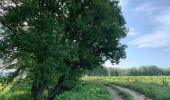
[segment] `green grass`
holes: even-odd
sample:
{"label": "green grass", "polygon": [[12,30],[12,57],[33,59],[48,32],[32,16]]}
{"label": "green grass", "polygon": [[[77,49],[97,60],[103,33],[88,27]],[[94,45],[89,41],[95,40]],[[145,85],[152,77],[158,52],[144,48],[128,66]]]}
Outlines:
{"label": "green grass", "polygon": [[111,97],[106,89],[102,84],[98,84],[93,82],[89,82],[84,85],[77,86],[77,87],[70,91],[64,93],[59,96],[56,100],[112,100]]}
{"label": "green grass", "polygon": [[[144,94],[145,95],[153,99],[154,100],[170,100],[170,86],[168,85],[163,85],[162,82],[162,78],[166,77],[165,76],[161,76],[155,77],[157,76],[152,77],[146,76],[139,77],[135,76],[129,76],[113,77],[107,76],[109,77],[103,76],[99,76],[95,77],[85,77],[81,78],[86,81],[85,82],[83,85],[82,83],[76,86],[76,87],[69,91],[65,92],[57,97],[56,100],[112,100],[111,96],[110,95],[103,84],[110,84],[114,84],[129,88]],[[10,84],[3,92],[2,89],[3,89],[1,83],[0,86],[0,100],[31,100],[30,91],[30,84],[22,84],[22,86],[17,87],[14,92],[10,91]],[[127,93],[123,91],[118,91],[120,95],[125,99],[123,100],[131,100],[131,98],[128,93]],[[170,81],[170,77],[168,75],[167,78],[166,76],[167,80],[166,82],[168,82]],[[41,100],[45,100],[46,95],[44,95]],[[113,86],[111,85],[114,89],[115,88],[114,85]]]}
{"label": "green grass", "polygon": [[118,91],[118,93],[123,99],[124,100],[133,100],[132,96],[128,93],[124,91],[122,91],[118,89],[112,85],[112,88]]}
{"label": "green grass", "polygon": [[[103,78],[106,82],[106,80],[109,81],[120,81],[123,82],[121,81],[130,82],[137,82],[152,83],[150,82],[157,84],[164,85],[162,84],[167,83],[167,85],[170,85],[170,76],[86,76],[82,78],[85,80],[103,80]],[[167,81],[164,81],[165,80]]]}
{"label": "green grass", "polygon": [[163,86],[156,84],[150,83],[134,82],[113,82],[113,84],[114,84],[128,88],[132,89],[136,91],[144,94],[144,95],[154,99],[155,100],[170,100],[170,87],[168,86]]}
{"label": "green grass", "polygon": [[29,86],[26,84],[24,84],[21,86],[16,87],[14,91],[11,90],[11,85],[10,84],[8,85],[4,88],[4,85],[3,87],[1,83],[0,86],[0,100],[31,100],[31,98],[29,94],[28,93],[30,90]]}
{"label": "green grass", "polygon": [[91,79],[91,77],[88,78],[82,78],[85,80],[89,82],[91,82],[100,83],[110,87],[117,91],[118,91],[118,93],[123,99],[124,100],[133,100],[132,96],[128,93],[124,91],[122,91],[117,88],[112,84],[110,83],[112,82],[105,79]]}
{"label": "green grass", "polygon": [[[110,83],[118,85],[124,87],[129,88],[136,91],[141,93],[148,97],[152,98],[154,100],[170,100],[170,76],[117,76],[119,77],[111,76],[99,76],[89,77],[87,76],[82,79],[89,80],[93,80],[100,81],[104,82],[108,84],[109,83],[110,85]],[[164,81],[162,80],[167,79]],[[162,84],[165,83],[167,84]]]}
{"label": "green grass", "polygon": [[[83,82],[80,84],[76,86],[76,87],[69,91],[65,92],[57,97],[56,100],[112,100],[111,97],[108,92],[105,88],[104,85],[96,83],[97,82],[89,81],[85,82]],[[30,93],[30,89],[28,84],[22,84],[25,86],[19,87],[14,91],[15,92],[10,91],[10,86],[9,86],[3,91],[1,90],[0,93],[0,100],[32,100],[29,91]],[[46,100],[45,98],[46,96],[44,95],[41,100]],[[0,84],[0,89],[3,89],[2,88],[2,87]]]}

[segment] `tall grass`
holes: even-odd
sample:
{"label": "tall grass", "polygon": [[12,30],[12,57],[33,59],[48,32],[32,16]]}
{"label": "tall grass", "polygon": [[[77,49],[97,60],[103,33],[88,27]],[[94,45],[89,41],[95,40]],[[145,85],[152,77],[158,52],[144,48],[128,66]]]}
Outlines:
{"label": "tall grass", "polygon": [[153,83],[149,83],[135,82],[126,82],[122,81],[124,82],[113,82],[113,84],[119,85],[124,87],[129,88],[144,94],[144,95],[154,99],[155,100],[170,100],[170,87],[168,86],[164,86]]}
{"label": "tall grass", "polygon": [[82,85],[78,86],[72,90],[68,92],[66,92],[60,95],[56,100],[112,100],[111,97],[106,89],[103,85],[95,83],[89,82],[91,83],[89,83]]}
{"label": "tall grass", "polygon": [[110,84],[110,85],[115,84],[120,86],[129,88],[141,93],[145,94],[144,95],[149,97],[155,100],[170,100],[170,76],[121,76],[117,77],[113,76],[101,76],[87,77],[87,76],[83,78],[86,80],[93,80],[100,81],[104,82],[104,81]]}
{"label": "tall grass", "polygon": [[[112,100],[111,97],[108,92],[102,84],[100,84],[93,82],[85,82],[84,84],[84,81],[82,85],[82,83],[77,86],[71,90],[63,93],[63,94],[60,95],[55,98],[55,100]],[[20,87],[13,91],[10,90],[10,86],[5,88],[4,92],[3,90],[2,92],[2,87],[0,84],[0,90],[1,88],[0,95],[0,100],[32,100],[31,96],[29,92],[30,92],[30,86],[27,84],[22,84],[25,86]],[[42,100],[46,100],[47,95],[45,95],[40,99]]]}

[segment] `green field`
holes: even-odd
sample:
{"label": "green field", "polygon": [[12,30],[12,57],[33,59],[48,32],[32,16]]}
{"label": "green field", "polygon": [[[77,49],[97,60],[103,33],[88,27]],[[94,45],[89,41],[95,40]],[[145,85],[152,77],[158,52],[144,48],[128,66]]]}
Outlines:
{"label": "green field", "polygon": [[[67,91],[63,93],[58,97],[57,96],[56,100],[111,100],[111,97],[106,89],[103,84],[94,82],[92,81],[84,81],[82,80],[81,84],[76,86],[76,87],[71,90],[67,92]],[[24,86],[20,87],[19,86],[16,90],[12,91],[10,88],[10,85],[4,88],[1,83],[0,90],[1,90],[0,95],[0,100],[31,100],[33,99],[29,96],[31,96],[29,92],[30,90],[30,86],[28,84],[24,84]],[[41,100],[47,100],[45,99],[47,94],[45,93],[43,97],[42,96]]]}
{"label": "green field", "polygon": [[[122,76],[118,77],[108,76],[93,76],[95,77],[90,76],[86,76],[82,78],[80,84],[76,86],[76,87],[69,91],[67,91],[63,93],[56,98],[56,100],[112,100],[112,96],[109,93],[106,88],[106,85],[110,85],[114,90],[115,88],[114,85],[128,88],[136,91],[143,94],[148,97],[154,100],[170,100],[170,76]],[[0,90],[1,90],[0,95],[0,100],[31,100],[29,90],[31,89],[30,88],[29,84],[24,84],[20,87],[19,87],[12,91],[11,89],[10,91],[10,85],[4,88],[1,83]],[[133,100],[129,94],[123,91],[121,91],[118,89],[115,90],[117,90],[119,95],[122,96],[123,100]],[[44,93],[44,96],[40,99],[45,100],[47,93]]]}
{"label": "green field", "polygon": [[111,77],[107,76],[96,76],[94,77],[84,77],[85,80],[96,80],[101,81],[105,83],[109,84],[113,85],[112,84],[124,87],[129,88],[136,91],[141,93],[148,97],[149,97],[155,100],[170,100],[170,76],[123,76],[117,77],[109,76]]}

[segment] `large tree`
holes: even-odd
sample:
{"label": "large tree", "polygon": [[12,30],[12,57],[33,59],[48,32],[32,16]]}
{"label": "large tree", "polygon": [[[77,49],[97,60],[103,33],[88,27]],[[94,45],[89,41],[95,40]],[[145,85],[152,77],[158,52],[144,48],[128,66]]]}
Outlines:
{"label": "large tree", "polygon": [[113,64],[118,63],[120,59],[125,58],[125,50],[126,46],[120,43],[120,39],[125,38],[127,31],[125,25],[125,21],[120,8],[117,0],[0,0],[0,22],[2,27],[0,33],[0,56],[3,61],[5,69],[16,69],[9,77],[11,81],[17,75],[24,75],[26,80],[32,82],[32,87],[31,92],[34,100],[39,100],[44,91],[47,90],[49,95],[47,99],[52,100],[61,92],[63,84],[67,80],[77,80],[85,71],[96,67],[103,64],[106,60],[110,60]]}

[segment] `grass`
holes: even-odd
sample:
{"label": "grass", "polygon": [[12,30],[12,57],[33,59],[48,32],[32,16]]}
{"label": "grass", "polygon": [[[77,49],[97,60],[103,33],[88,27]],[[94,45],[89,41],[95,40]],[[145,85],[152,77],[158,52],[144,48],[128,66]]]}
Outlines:
{"label": "grass", "polygon": [[[140,77],[134,76],[127,76],[115,77],[107,76],[109,77],[103,76],[98,76],[96,77],[84,77],[81,79],[85,80],[85,81],[78,85],[70,91],[65,92],[57,97],[56,100],[112,100],[112,99],[108,92],[103,84],[108,84],[112,86],[115,90],[114,84],[117,85],[124,87],[129,88],[136,91],[144,94],[144,95],[149,97],[153,99],[154,100],[170,100],[170,85],[163,85],[162,76],[157,76],[159,77],[153,76],[155,77],[144,76]],[[30,84],[22,84],[22,86],[20,87],[15,88],[15,91],[10,91],[10,85],[6,87],[6,88],[3,92],[2,89],[2,84],[0,84],[0,100],[31,100],[30,91]],[[132,100],[129,94],[123,91],[118,90],[120,96],[121,95],[122,96],[124,100]],[[170,78],[168,75],[165,83],[167,82],[169,83],[170,82]],[[46,95],[44,95],[41,100],[45,100]]]}
{"label": "grass", "polygon": [[118,91],[118,93],[123,99],[124,100],[133,100],[132,96],[128,93],[124,91],[122,91],[112,85],[112,88]]}
{"label": "grass", "polygon": [[83,79],[88,80],[103,80],[103,78],[106,82],[106,80],[109,81],[119,81],[123,82],[121,81],[130,82],[136,82],[134,81],[138,82],[151,83],[151,82],[157,84],[163,85],[163,84],[167,83],[167,85],[170,85],[170,76],[86,76],[84,77],[83,78]]}
{"label": "grass", "polygon": [[[105,79],[91,79],[91,77],[85,77],[87,78],[82,78],[85,80],[89,82],[91,82],[100,83],[110,87],[117,91],[119,95],[124,99],[122,100],[133,100],[132,96],[128,93],[124,91],[122,91],[117,88],[112,84],[110,83],[112,82]],[[107,100],[107,99],[106,98],[106,100]]]}
{"label": "grass", "polygon": [[170,76],[117,76],[119,77],[111,76],[99,76],[89,77],[87,76],[83,78],[86,80],[94,80],[99,81],[106,82],[110,84],[112,83],[113,84],[128,88],[129,88],[136,91],[141,93],[148,97],[152,98],[154,100],[170,100]]}
{"label": "grass", "polygon": [[154,99],[155,100],[170,100],[170,94],[169,96],[170,92],[170,87],[168,86],[162,86],[157,84],[151,83],[134,82],[125,82],[127,83],[123,82],[113,82],[113,84],[114,84],[128,88],[132,89],[136,91],[144,94],[144,95]]}
{"label": "grass", "polygon": [[[55,100],[112,100],[112,99],[108,92],[104,86],[104,85],[91,81],[86,81],[88,82],[83,82],[71,90],[63,93],[64,94],[59,95]],[[28,84],[23,84],[24,86],[17,88],[13,93],[10,89],[10,86],[9,86],[3,91],[2,92],[2,87],[0,84],[0,90],[1,88],[0,95],[0,100],[32,100],[32,99],[29,93],[27,93],[31,90],[30,89]],[[46,100],[45,97],[47,96],[44,96],[40,99],[42,100]]]}
{"label": "grass", "polygon": [[83,85],[78,86],[72,90],[64,93],[59,96],[56,100],[112,100],[112,99],[105,87],[101,84],[97,84],[93,82],[89,82]]}
{"label": "grass", "polygon": [[15,90],[11,90],[11,85],[10,84],[4,88],[4,85],[3,87],[1,83],[0,88],[0,100],[31,100],[31,98],[28,94],[28,91],[30,91],[30,89],[28,85],[24,84],[21,86],[16,87]]}

